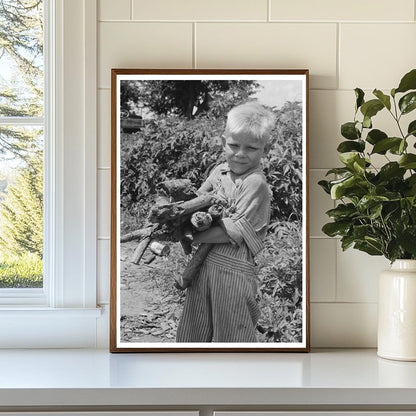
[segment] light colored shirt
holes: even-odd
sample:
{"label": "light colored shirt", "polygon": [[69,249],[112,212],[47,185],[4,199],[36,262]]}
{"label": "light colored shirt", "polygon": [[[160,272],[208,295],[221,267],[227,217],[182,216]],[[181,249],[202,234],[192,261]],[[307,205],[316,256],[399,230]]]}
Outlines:
{"label": "light colored shirt", "polygon": [[221,198],[227,201],[226,216],[221,220],[221,225],[233,243],[240,246],[245,242],[254,257],[263,247],[262,241],[266,234],[270,218],[270,191],[265,177],[260,168],[254,169],[240,176],[233,174],[226,163],[216,167],[201,187],[198,192],[213,192]]}

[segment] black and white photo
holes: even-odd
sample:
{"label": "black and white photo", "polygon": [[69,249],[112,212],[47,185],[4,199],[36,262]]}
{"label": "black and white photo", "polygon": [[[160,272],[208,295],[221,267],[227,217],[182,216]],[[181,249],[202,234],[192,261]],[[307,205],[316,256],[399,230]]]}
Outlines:
{"label": "black and white photo", "polygon": [[308,169],[307,164],[308,70],[148,70],[112,69],[112,78],[111,330],[110,347],[111,352],[217,351],[309,351]]}

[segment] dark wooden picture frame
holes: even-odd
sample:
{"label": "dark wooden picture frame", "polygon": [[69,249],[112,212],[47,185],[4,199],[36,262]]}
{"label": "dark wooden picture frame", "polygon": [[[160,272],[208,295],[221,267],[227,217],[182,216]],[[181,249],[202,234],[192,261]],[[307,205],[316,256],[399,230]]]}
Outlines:
{"label": "dark wooden picture frame", "polygon": [[[111,266],[110,323],[110,352],[306,352],[310,350],[308,146],[309,71],[305,69],[293,70],[211,70],[113,69],[111,89]],[[167,180],[185,178],[202,183],[209,171],[205,162],[219,160],[212,149],[219,152],[227,114],[231,107],[253,100],[272,111],[277,119],[272,133],[273,143],[263,166],[272,197],[271,221],[264,248],[256,262],[258,275],[256,299],[261,311],[260,319],[256,324],[257,342],[176,342],[175,336],[186,293],[175,288],[174,281],[193,256],[183,254],[181,243],[162,240],[155,241],[157,224],[149,222],[149,212],[158,202],[154,189]],[[173,198],[170,190],[163,201],[175,205],[183,203],[183,197]]]}

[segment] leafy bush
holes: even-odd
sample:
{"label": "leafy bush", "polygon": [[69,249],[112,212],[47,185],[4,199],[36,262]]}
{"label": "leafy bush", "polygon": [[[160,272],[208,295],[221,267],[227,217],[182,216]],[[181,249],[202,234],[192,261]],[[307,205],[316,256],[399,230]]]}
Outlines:
{"label": "leafy bush", "polygon": [[[402,78],[398,87],[391,90],[390,96],[376,89],[372,92],[376,98],[366,101],[364,92],[356,87],[355,117],[353,121],[345,123],[341,126],[341,135],[347,140],[340,143],[337,149],[343,167],[330,170],[326,173],[339,175],[335,180],[323,180],[319,183],[332,199],[340,201],[337,207],[326,212],[334,221],[324,225],[323,230],[329,237],[340,236],[343,251],[352,246],[371,255],[381,255],[393,262],[397,259],[416,259],[416,154],[409,149],[409,145],[413,142],[416,135],[416,120],[406,122],[406,130],[403,125],[407,115],[416,109],[416,68]],[[395,130],[389,134],[373,127],[372,118],[381,111],[389,113],[394,120]],[[384,156],[387,162],[379,168],[374,159],[380,155]]]}
{"label": "leafy bush", "polygon": [[280,110],[276,110],[276,126],[272,133],[272,148],[263,163],[265,173],[273,194],[272,205],[271,219],[283,221],[292,220],[301,220],[302,216],[302,157],[303,153],[302,142],[302,109],[300,103],[296,102],[287,102]]}
{"label": "leafy bush", "polygon": [[121,209],[127,211],[123,219],[127,228],[132,225],[136,227],[141,225],[140,220],[147,216],[150,204],[155,201],[157,185],[168,179],[184,178],[190,179],[196,187],[200,186],[211,168],[218,163],[222,156],[222,148],[219,137],[222,133],[222,120],[203,118],[189,121],[183,118],[171,117],[157,117],[149,123],[139,132],[133,135],[123,135],[121,151]]}
{"label": "leafy bush", "polygon": [[[225,117],[214,118],[202,116],[190,121],[184,118],[155,116],[142,130],[134,134],[121,134],[121,199],[123,232],[142,226],[143,218],[147,216],[150,206],[155,200],[157,185],[166,179],[185,178],[190,179],[196,187],[200,186],[212,168],[223,160],[223,152],[220,137],[223,133],[225,125]],[[272,133],[272,148],[263,163],[265,173],[273,194],[271,218],[281,220],[300,219],[302,214],[302,153],[301,108],[299,103],[289,103],[277,112],[277,124]]]}
{"label": "leafy bush", "polygon": [[302,258],[302,228],[298,222],[282,222],[275,226],[274,232],[268,234],[265,244],[265,249],[258,257],[259,277],[260,281],[259,294],[259,302],[262,313],[261,318],[258,323],[258,329],[260,333],[260,340],[264,342],[301,342],[303,325],[302,308],[303,292],[302,288],[303,276],[302,269],[303,265]]}

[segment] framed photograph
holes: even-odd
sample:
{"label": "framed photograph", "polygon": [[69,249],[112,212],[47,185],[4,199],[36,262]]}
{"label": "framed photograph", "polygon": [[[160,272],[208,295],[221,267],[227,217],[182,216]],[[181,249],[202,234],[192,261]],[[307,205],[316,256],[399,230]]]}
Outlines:
{"label": "framed photograph", "polygon": [[112,151],[110,352],[117,352],[252,352],[309,351],[308,135],[308,70],[191,70],[113,69],[111,91]]}

